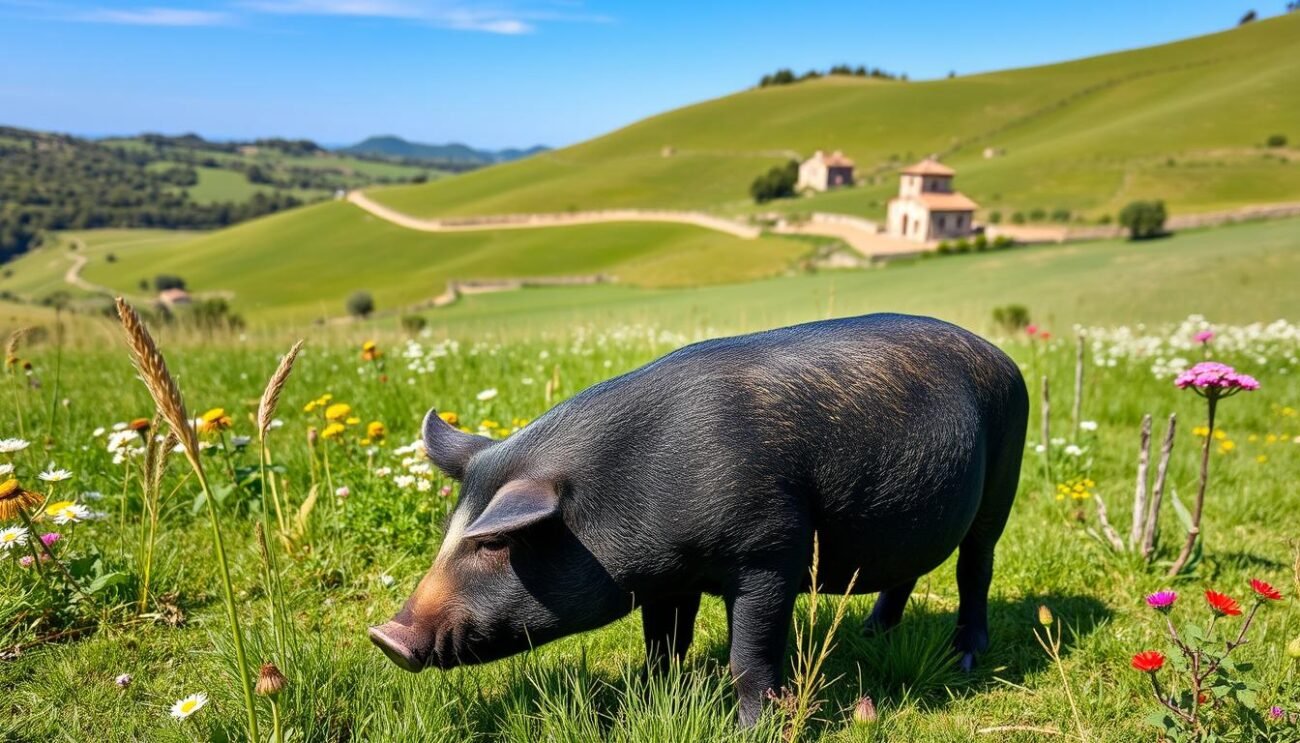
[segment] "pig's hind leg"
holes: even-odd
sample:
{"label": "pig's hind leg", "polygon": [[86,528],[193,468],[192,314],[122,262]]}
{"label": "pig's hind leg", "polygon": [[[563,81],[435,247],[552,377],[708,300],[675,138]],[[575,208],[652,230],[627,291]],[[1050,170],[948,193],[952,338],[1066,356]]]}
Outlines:
{"label": "pig's hind leg", "polygon": [[693,639],[695,621],[702,595],[696,593],[656,599],[642,604],[643,629],[646,648],[647,668],[653,673],[663,673],[667,671],[671,660],[683,661]]}
{"label": "pig's hind leg", "polygon": [[886,631],[896,626],[901,620],[908,600],[914,588],[917,581],[913,579],[897,586],[881,591],[870,615],[864,623],[864,631],[868,634],[874,634]]}

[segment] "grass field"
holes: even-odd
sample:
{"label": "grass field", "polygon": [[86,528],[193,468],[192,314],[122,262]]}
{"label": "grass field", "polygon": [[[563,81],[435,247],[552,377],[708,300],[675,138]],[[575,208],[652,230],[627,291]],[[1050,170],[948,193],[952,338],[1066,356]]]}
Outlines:
{"label": "grass field", "polygon": [[[748,183],[772,164],[819,149],[840,149],[856,160],[863,188],[775,204],[775,209],[836,211],[879,217],[897,188],[895,168],[933,152],[958,169],[958,186],[990,212],[1068,209],[1089,218],[1115,213],[1133,198],[1164,198],[1174,213],[1223,209],[1245,204],[1300,199],[1296,122],[1300,121],[1299,62],[1293,51],[1300,38],[1300,16],[1291,14],[1218,34],[1165,45],[1058,64],[923,82],[894,82],[842,77],[748,91],[664,113],[579,145],[430,184],[376,189],[371,196],[396,209],[416,215],[487,214],[620,207],[696,208],[745,213],[755,208],[748,200]],[[1272,134],[1289,135],[1293,149],[1269,152],[1260,145]],[[1005,155],[984,160],[985,147],[1003,148]]]}
{"label": "grass field", "polygon": [[[271,590],[253,536],[262,512],[255,447],[233,447],[231,437],[254,434],[249,418],[280,349],[269,340],[163,334],[164,349],[194,414],[221,405],[234,425],[202,459],[217,490],[235,592],[253,666],[273,658],[290,680],[279,700],[290,739],[305,741],[563,741],[781,740],[779,716],[742,737],[731,726],[734,704],[725,675],[727,628],[721,602],[706,598],[684,673],[646,691],[639,679],[642,655],[638,615],[492,665],[411,676],[393,667],[365,640],[365,626],[389,618],[425,571],[456,493],[438,495],[446,479],[417,472],[405,483],[402,447],[415,437],[420,414],[430,405],[459,413],[462,424],[500,436],[548,408],[547,378],[560,398],[651,359],[701,334],[670,312],[647,311],[650,325],[628,325],[612,305],[594,305],[576,322],[534,317],[477,315],[476,322],[415,340],[366,327],[312,331],[283,396],[272,441],[288,551],[273,508],[266,511],[292,630],[281,652],[268,623]],[[993,646],[972,675],[958,672],[945,652],[957,602],[952,560],[921,581],[899,629],[882,638],[858,634],[872,597],[853,598],[833,643],[820,710],[801,740],[1035,741],[1083,732],[1090,741],[1150,740],[1155,733],[1141,721],[1155,708],[1147,678],[1128,667],[1131,654],[1150,647],[1170,652],[1143,594],[1172,585],[1181,595],[1177,622],[1204,616],[1200,591],[1217,588],[1248,604],[1252,576],[1278,585],[1288,600],[1261,609],[1239,658],[1255,665],[1236,672],[1257,690],[1251,703],[1228,702],[1210,715],[1218,729],[1248,740],[1294,741],[1297,727],[1267,719],[1271,704],[1293,713],[1300,703],[1296,666],[1283,649],[1300,631],[1300,567],[1292,568],[1300,445],[1300,379],[1295,331],[1216,327],[1215,355],[1259,376],[1263,389],[1222,403],[1206,520],[1205,559],[1176,582],[1108,549],[1086,531],[1095,518],[1091,501],[1055,498],[1057,482],[1087,476],[1124,534],[1133,485],[1138,422],[1144,413],[1178,413],[1181,426],[1169,475],[1171,490],[1187,501],[1194,492],[1203,401],[1152,372],[1153,358],[1196,357],[1191,330],[1130,326],[1129,334],[1096,335],[1090,350],[1081,416],[1098,427],[1070,433],[1073,343],[1066,328],[1052,324],[1057,340],[1026,342],[1024,333],[1000,341],[1033,380],[1045,373],[1053,379],[1053,434],[1083,448],[1077,457],[1053,446],[1053,478],[1028,448],[1020,495],[999,549],[992,599]],[[81,523],[36,525],[63,535],[52,547],[93,598],[81,599],[45,566],[47,586],[12,553],[0,561],[1,740],[231,740],[241,738],[244,716],[207,516],[182,457],[173,456],[162,481],[157,538],[143,614],[137,606],[144,575],[140,458],[115,465],[103,429],[152,412],[116,332],[106,325],[59,357],[51,341],[18,346],[40,387],[4,385],[0,436],[49,442],[0,456],[29,487],[85,505],[91,515]],[[1246,288],[1198,292],[1199,309],[1216,319],[1270,320],[1295,297],[1258,259]],[[310,448],[306,430],[326,423],[303,406],[325,393],[351,406],[360,423]],[[1164,317],[1170,295],[1144,292],[1123,310],[1107,307],[1108,294],[1089,307],[1097,321],[1119,310],[1140,318]],[[1064,634],[1060,669],[1034,642],[1038,605],[1049,606]],[[718,304],[709,319],[721,332],[766,325],[766,317],[727,312]],[[174,721],[167,710],[174,701],[201,691],[211,701],[188,720]],[[1173,512],[1167,510],[1157,562],[1171,560],[1180,535]],[[851,724],[850,709],[866,693],[881,713],[875,724]],[[361,341],[374,336],[384,354],[376,363],[360,359]],[[71,480],[41,484],[36,471],[67,467]],[[371,420],[387,424],[383,442],[360,443]],[[811,636],[827,642],[829,612],[824,605]],[[270,707],[258,697],[263,737],[270,735]],[[798,313],[805,319],[824,313],[811,297]],[[1242,620],[1225,617],[1218,632],[1235,631]],[[1227,298],[1249,294],[1254,311]],[[794,621],[809,623],[806,599]]]}
{"label": "grass field", "polygon": [[[37,302],[62,292],[75,299],[87,297],[94,293],[65,282],[66,272],[80,256],[87,261],[83,274],[93,271],[98,264],[111,265],[109,260],[130,259],[137,251],[173,253],[201,233],[173,230],[131,229],[106,229],[59,233],[54,240],[4,265],[5,274],[0,279],[0,291],[8,291],[29,302]],[[150,279],[157,274],[145,273],[112,288],[122,293],[133,294],[142,293],[138,285],[140,279]]]}

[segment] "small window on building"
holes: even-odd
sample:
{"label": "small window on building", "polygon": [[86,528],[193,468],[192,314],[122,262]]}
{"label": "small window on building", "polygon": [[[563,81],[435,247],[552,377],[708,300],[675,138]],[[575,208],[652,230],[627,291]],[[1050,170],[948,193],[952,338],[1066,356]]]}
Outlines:
{"label": "small window on building", "polygon": [[937,219],[937,226],[939,230],[944,230],[946,226],[945,221],[945,217],[939,216]]}

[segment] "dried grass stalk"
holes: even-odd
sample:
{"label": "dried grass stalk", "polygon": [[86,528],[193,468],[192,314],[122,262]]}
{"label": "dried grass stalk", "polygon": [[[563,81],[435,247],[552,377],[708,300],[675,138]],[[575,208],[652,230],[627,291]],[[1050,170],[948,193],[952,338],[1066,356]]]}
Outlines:
{"label": "dried grass stalk", "polygon": [[298,340],[282,359],[279,366],[269,380],[261,398],[258,411],[257,421],[259,437],[264,439],[274,417],[281,393],[292,371],[294,362],[304,344],[304,340]]}
{"label": "dried grass stalk", "polygon": [[17,360],[17,353],[20,340],[33,328],[25,327],[14,331],[8,337],[5,346],[5,361]]}
{"label": "dried grass stalk", "polygon": [[116,306],[131,352],[133,362],[141,378],[153,399],[158,412],[167,422],[173,433],[184,449],[187,457],[197,472],[202,471],[197,434],[187,414],[180,390],[168,369],[165,360],[137,312],[123,298],[117,297]]}

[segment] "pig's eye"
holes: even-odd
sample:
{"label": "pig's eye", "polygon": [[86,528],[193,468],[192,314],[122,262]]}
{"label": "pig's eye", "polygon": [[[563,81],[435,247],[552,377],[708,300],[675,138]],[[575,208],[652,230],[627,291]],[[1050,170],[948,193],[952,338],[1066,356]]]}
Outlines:
{"label": "pig's eye", "polygon": [[502,537],[493,537],[479,541],[478,546],[479,550],[489,554],[502,552],[507,549],[508,543],[506,539]]}

